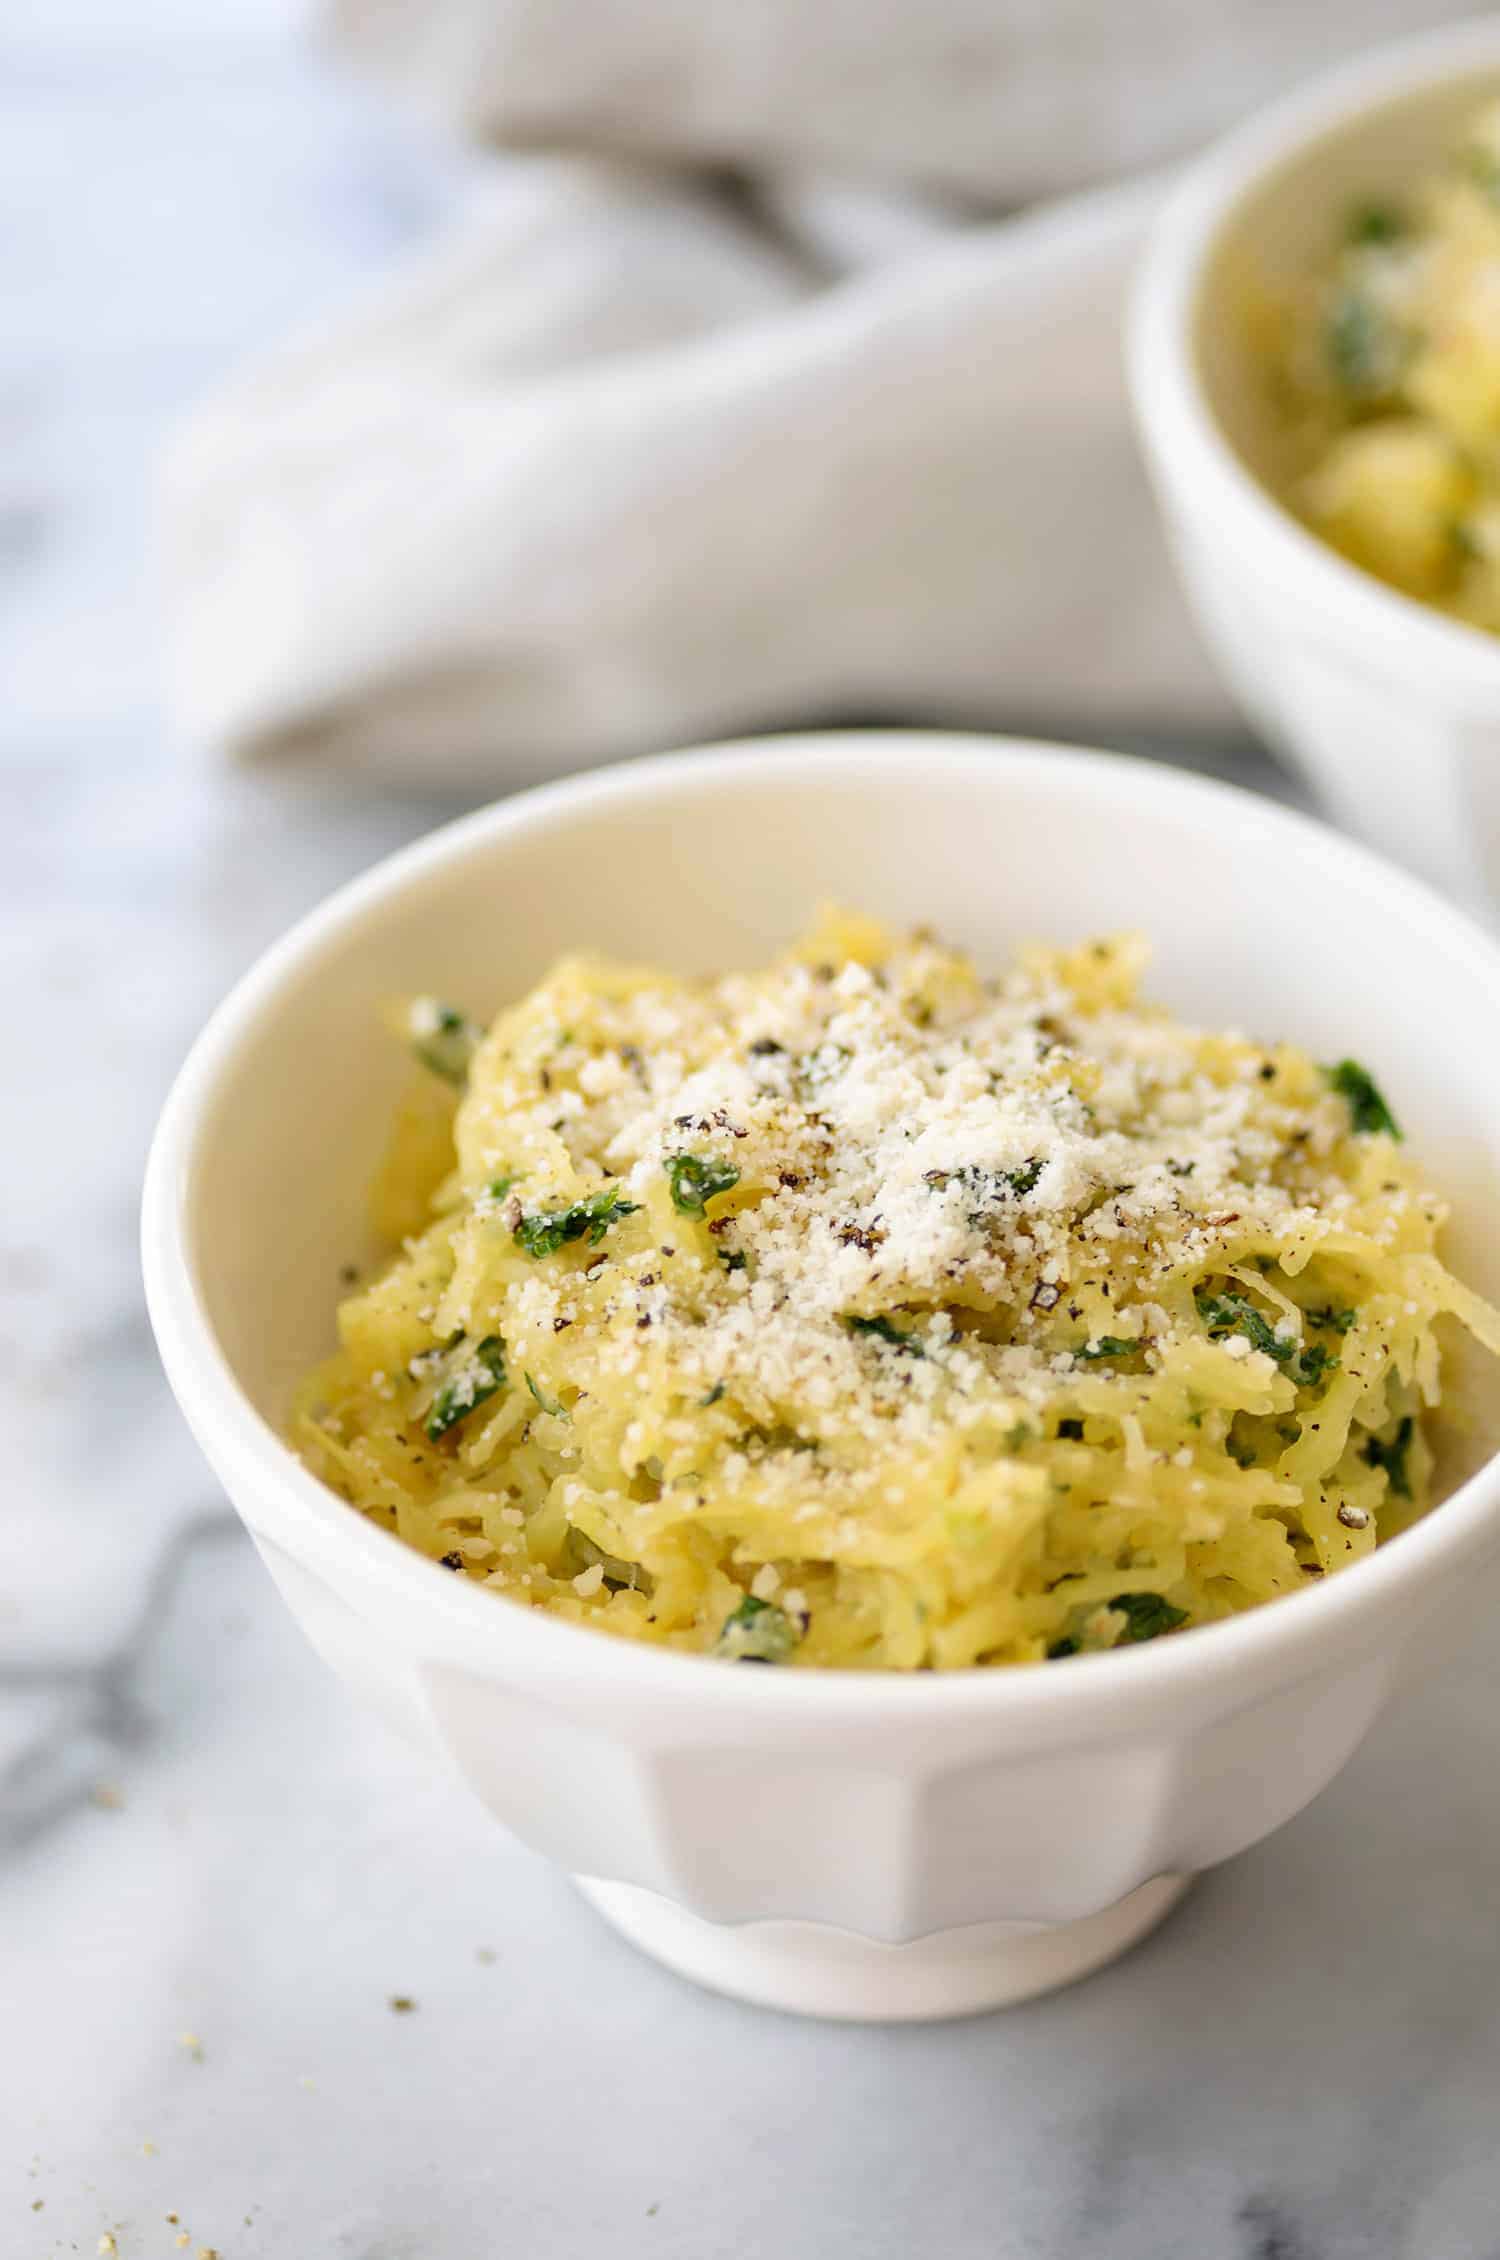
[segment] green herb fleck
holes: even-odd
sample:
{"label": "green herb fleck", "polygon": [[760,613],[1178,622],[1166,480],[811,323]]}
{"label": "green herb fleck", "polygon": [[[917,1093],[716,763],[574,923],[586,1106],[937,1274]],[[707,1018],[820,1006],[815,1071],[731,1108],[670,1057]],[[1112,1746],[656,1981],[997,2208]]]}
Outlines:
{"label": "green herb fleck", "polygon": [[566,1408],[560,1400],[549,1397],[536,1381],[530,1372],[526,1370],[524,1378],[527,1389],[541,1410],[547,1414],[567,1420],[569,1416]]}
{"label": "green herb fleck", "polygon": [[1171,1632],[1187,1621],[1187,1612],[1177,1608],[1155,1592],[1129,1592],[1114,1596],[1107,1605],[1111,1611],[1123,1613],[1127,1620],[1126,1628],[1119,1637],[1118,1645],[1142,1642]]}
{"label": "green herb fleck", "polygon": [[428,995],[412,999],[407,1012],[407,1031],[414,1055],[429,1071],[460,1088],[466,1083],[473,1055],[484,1032],[456,1008]]}
{"label": "green herb fleck", "polygon": [[829,1041],[796,1059],[794,1071],[798,1097],[804,1105],[814,1102],[840,1074],[852,1055],[847,1047]]}
{"label": "green herb fleck", "polygon": [[611,1187],[559,1210],[534,1212],[521,1218],[512,1235],[531,1257],[540,1259],[558,1251],[564,1245],[587,1237],[590,1245],[597,1245],[614,1222],[636,1211],[638,1204],[627,1202]]}
{"label": "green herb fleck", "polygon": [[1349,393],[1369,402],[1389,395],[1397,384],[1403,343],[1387,317],[1365,292],[1348,288],[1338,295],[1329,313],[1325,335],[1328,358],[1337,381]]}
{"label": "green herb fleck", "polygon": [[1371,1435],[1364,1447],[1363,1455],[1368,1465],[1385,1470],[1391,1495],[1410,1500],[1411,1492],[1407,1460],[1415,1428],[1413,1416],[1407,1415],[1400,1420],[1394,1436],[1387,1442]]}
{"label": "green herb fleck", "polygon": [[1217,1340],[1234,1333],[1244,1336],[1254,1349],[1271,1357],[1297,1385],[1313,1385],[1336,1367],[1339,1361],[1320,1344],[1303,1345],[1275,1331],[1261,1312],[1243,1296],[1231,1293],[1217,1295],[1201,1293],[1196,1296],[1197,1307],[1212,1338]]}
{"label": "green herb fleck", "polygon": [[1399,206],[1381,200],[1369,200],[1355,205],[1350,212],[1346,226],[1346,241],[1353,246],[1386,245],[1398,240],[1407,233],[1408,219]]}
{"label": "green herb fleck", "polygon": [[765,1664],[783,1663],[799,1644],[803,1629],[787,1612],[748,1593],[725,1620],[713,1653],[737,1661]]}
{"label": "green herb fleck", "polygon": [[1347,1333],[1356,1321],[1357,1311],[1352,1307],[1337,1308],[1332,1306],[1320,1306],[1307,1309],[1303,1314],[1306,1324],[1316,1329],[1334,1331],[1341,1335]]}
{"label": "green herb fleck", "polygon": [[1046,1652],[1048,1660],[1053,1660],[1079,1653],[1078,1644],[1073,1638],[1064,1636],[1050,1644]]}
{"label": "green herb fleck", "polygon": [[699,1401],[701,1408],[709,1408],[722,1400],[726,1392],[726,1385],[720,1381],[715,1383],[712,1387]]}
{"label": "green herb fleck", "polygon": [[897,1327],[884,1315],[871,1317],[855,1314],[843,1314],[842,1322],[851,1333],[875,1338],[910,1356],[921,1358],[926,1356],[922,1346],[913,1335]]}
{"label": "green herb fleck", "polygon": [[[1031,1157],[1012,1169],[994,1170],[971,1164],[952,1170],[934,1170],[926,1173],[924,1181],[936,1190],[945,1191],[952,1185],[964,1190],[970,1198],[982,1203],[1023,1197],[1035,1189],[1046,1163],[1042,1157]],[[979,1215],[971,1215],[970,1222],[980,1222]]]}
{"label": "green herb fleck", "polygon": [[1310,1343],[1302,1346],[1293,1371],[1293,1378],[1303,1385],[1314,1386],[1329,1372],[1337,1369],[1340,1360],[1321,1343]]}
{"label": "green herb fleck", "polygon": [[718,1260],[728,1274],[747,1270],[747,1256],[741,1251],[721,1248],[717,1250]]}
{"label": "green herb fleck", "polygon": [[1018,1198],[1027,1195],[1036,1187],[1045,1165],[1040,1157],[1032,1157],[1018,1167],[996,1173],[998,1181],[1008,1192]]}
{"label": "green herb fleck", "polygon": [[733,1165],[708,1156],[680,1153],[666,1158],[664,1169],[668,1179],[674,1208],[684,1215],[702,1217],[709,1200],[734,1188],[740,1182],[740,1171]]}
{"label": "green herb fleck", "polygon": [[1382,1094],[1367,1070],[1354,1060],[1346,1059],[1322,1070],[1330,1085],[1349,1105],[1353,1129],[1358,1133],[1385,1133],[1400,1142],[1402,1134]]}
{"label": "green herb fleck", "polygon": [[492,1335],[484,1337],[471,1351],[464,1353],[462,1336],[448,1358],[448,1375],[432,1400],[423,1426],[430,1441],[438,1441],[473,1411],[504,1387],[506,1380],[505,1348],[500,1336]]}
{"label": "green herb fleck", "polygon": [[1103,1335],[1092,1340],[1073,1353],[1082,1362],[1092,1362],[1113,1358],[1130,1356],[1142,1348],[1141,1341],[1109,1335]]}

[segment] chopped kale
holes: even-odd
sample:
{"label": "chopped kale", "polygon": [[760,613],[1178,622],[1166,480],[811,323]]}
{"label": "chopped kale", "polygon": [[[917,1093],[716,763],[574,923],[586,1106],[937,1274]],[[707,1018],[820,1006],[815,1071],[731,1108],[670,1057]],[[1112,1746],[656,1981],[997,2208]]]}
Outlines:
{"label": "chopped kale", "polygon": [[1260,1310],[1246,1298],[1234,1293],[1215,1295],[1200,1293],[1196,1298],[1198,1308],[1211,1336],[1217,1340],[1234,1333],[1242,1334],[1255,1349],[1269,1355],[1278,1363],[1285,1363],[1295,1351],[1295,1343],[1278,1335]]}
{"label": "chopped kale", "polygon": [[465,1350],[462,1336],[447,1357],[447,1377],[434,1396],[425,1419],[424,1430],[430,1441],[437,1441],[506,1385],[505,1345],[499,1336],[491,1335],[482,1339],[472,1350]]}
{"label": "chopped kale", "polygon": [[1129,1592],[1116,1595],[1107,1603],[1110,1610],[1123,1613],[1127,1620],[1126,1628],[1119,1637],[1118,1645],[1142,1642],[1171,1632],[1187,1621],[1187,1612],[1177,1608],[1155,1592]]}
{"label": "chopped kale", "polygon": [[1387,1442],[1371,1435],[1364,1446],[1363,1455],[1368,1465],[1385,1470],[1390,1494],[1410,1500],[1411,1491],[1407,1460],[1415,1428],[1413,1416],[1407,1415],[1400,1420],[1394,1436]]}
{"label": "chopped kale", "polygon": [[1339,1358],[1319,1342],[1303,1345],[1293,1370],[1293,1378],[1303,1385],[1314,1386],[1329,1372],[1338,1368]]}
{"label": "chopped kale", "polygon": [[512,1235],[531,1257],[540,1259],[559,1250],[564,1245],[587,1237],[591,1246],[599,1244],[611,1224],[636,1211],[638,1204],[626,1202],[613,1186],[559,1210],[541,1211],[521,1217]]}
{"label": "chopped kale", "polygon": [[1314,1385],[1337,1366],[1339,1360],[1320,1344],[1303,1345],[1275,1331],[1262,1313],[1243,1296],[1233,1293],[1215,1294],[1199,1293],[1196,1298],[1197,1306],[1211,1337],[1217,1341],[1232,1333],[1244,1336],[1254,1349],[1271,1357],[1297,1385]]}
{"label": "chopped kale", "polygon": [[1081,1362],[1092,1362],[1131,1355],[1142,1349],[1142,1343],[1138,1340],[1108,1335],[1103,1335],[1094,1339],[1073,1353]]}
{"label": "chopped kale", "polygon": [[414,1056],[433,1073],[458,1087],[466,1083],[473,1054],[484,1033],[459,1010],[432,997],[424,996],[412,1000],[407,1011],[407,1030]]}
{"label": "chopped kale", "polygon": [[1353,1059],[1345,1059],[1323,1070],[1329,1084],[1348,1103],[1353,1129],[1358,1133],[1385,1133],[1400,1142],[1402,1133],[1382,1094],[1367,1070]]}
{"label": "chopped kale", "polygon": [[1338,1308],[1331,1306],[1309,1307],[1304,1313],[1305,1323],[1316,1329],[1336,1332],[1341,1335],[1347,1333],[1356,1321],[1357,1312],[1353,1307]]}
{"label": "chopped kale", "polygon": [[663,1166],[668,1179],[674,1208],[684,1215],[703,1217],[708,1200],[733,1188],[740,1182],[740,1171],[733,1165],[708,1156],[680,1153],[668,1157]]}
{"label": "chopped kale", "polygon": [[1046,1165],[1042,1157],[1030,1157],[1024,1163],[1009,1169],[995,1170],[971,1163],[954,1170],[933,1170],[926,1173],[924,1181],[936,1190],[945,1192],[951,1185],[960,1188],[981,1205],[981,1211],[970,1215],[970,1222],[980,1222],[983,1205],[1005,1200],[1022,1198],[1035,1188]]}
{"label": "chopped kale", "polygon": [[[1187,1621],[1187,1612],[1177,1608],[1155,1592],[1128,1592],[1115,1595],[1106,1605],[1110,1610],[1123,1614],[1127,1620],[1125,1629],[1119,1634],[1116,1646],[1122,1646],[1149,1640],[1171,1632]],[[1064,1635],[1051,1643],[1046,1651],[1049,1661],[1084,1652],[1087,1643],[1078,1636]]]}
{"label": "chopped kale", "polygon": [[1035,1188],[1042,1174],[1045,1164],[1041,1157],[1031,1157],[1023,1164],[1015,1168],[996,1173],[998,1183],[1017,1198],[1027,1195]]}
{"label": "chopped kale", "polygon": [[783,1663],[798,1645],[803,1629],[789,1613],[748,1593],[725,1620],[713,1653],[737,1661],[765,1664]]}
{"label": "chopped kale", "polygon": [[1353,246],[1385,245],[1397,241],[1407,232],[1408,220],[1402,208],[1387,201],[1369,200],[1355,205],[1349,214],[1346,226],[1346,241]]}
{"label": "chopped kale", "polygon": [[875,1338],[905,1354],[919,1358],[926,1356],[921,1343],[911,1334],[897,1327],[884,1315],[871,1317],[855,1314],[844,1314],[842,1322],[851,1333]]}

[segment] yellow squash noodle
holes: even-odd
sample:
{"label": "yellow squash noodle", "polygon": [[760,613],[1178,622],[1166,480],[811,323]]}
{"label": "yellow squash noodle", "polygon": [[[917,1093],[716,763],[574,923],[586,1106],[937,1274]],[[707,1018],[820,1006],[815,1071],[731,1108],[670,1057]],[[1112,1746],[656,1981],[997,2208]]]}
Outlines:
{"label": "yellow squash noodle", "polygon": [[633,1640],[764,1664],[905,1670],[1027,1663],[1148,1639],[1271,1600],[1355,1561],[1428,1504],[1432,1458],[1424,1423],[1441,1390],[1434,1322],[1449,1312],[1500,1352],[1500,1317],[1452,1279],[1434,1252],[1443,1215],[1365,1069],[1187,1027],[1136,997],[1146,948],[1133,938],[1025,952],[996,979],[933,940],[831,912],[805,943],[763,971],[704,982],[573,957],[485,1029],[430,998],[400,1010],[420,1065],[375,1190],[376,1219],[403,1242],[388,1267],[339,1308],[340,1349],[301,1389],[293,1429],[306,1462],[357,1508],[448,1568],[509,1598]]}

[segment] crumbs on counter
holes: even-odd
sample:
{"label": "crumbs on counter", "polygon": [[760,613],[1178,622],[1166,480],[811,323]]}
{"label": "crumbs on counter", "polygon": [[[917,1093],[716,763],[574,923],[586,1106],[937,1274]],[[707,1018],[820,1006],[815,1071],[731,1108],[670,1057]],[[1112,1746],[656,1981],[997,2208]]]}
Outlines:
{"label": "crumbs on counter", "polygon": [[194,2061],[201,2062],[205,2059],[202,2042],[197,2034],[191,2031],[184,2031],[179,2036],[179,2046],[192,2057]]}
{"label": "crumbs on counter", "polygon": [[414,1998],[406,1995],[394,1995],[389,1998],[389,2007],[396,2014],[409,2014],[416,2010],[417,2004]]}

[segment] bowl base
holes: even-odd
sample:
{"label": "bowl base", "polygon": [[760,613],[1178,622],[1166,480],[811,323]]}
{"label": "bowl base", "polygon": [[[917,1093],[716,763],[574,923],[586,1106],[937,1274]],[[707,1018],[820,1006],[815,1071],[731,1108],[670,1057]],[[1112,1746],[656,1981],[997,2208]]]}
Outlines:
{"label": "bowl base", "polygon": [[958,2017],[1018,2003],[1085,1977],[1121,1954],[1163,1919],[1187,1889],[1191,1877],[1165,1876],[1150,1880],[1112,1907],[1079,1921],[1053,1926],[991,1921],[892,1945],[819,1923],[780,1920],[731,1925],[712,1923],[643,1888],[586,1878],[575,1879],[584,1897],[635,1945],[681,1975],[740,1999],[790,2012],[844,2020],[909,2021]]}

